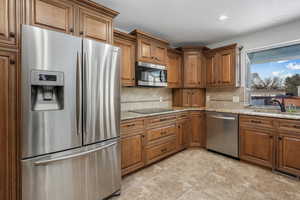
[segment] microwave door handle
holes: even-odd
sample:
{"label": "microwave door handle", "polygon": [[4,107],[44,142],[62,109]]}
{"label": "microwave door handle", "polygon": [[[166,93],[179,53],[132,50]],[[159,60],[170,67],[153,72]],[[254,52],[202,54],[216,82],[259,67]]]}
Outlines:
{"label": "microwave door handle", "polygon": [[160,81],[163,82],[162,77],[162,73],[163,71],[161,69],[160,74]]}

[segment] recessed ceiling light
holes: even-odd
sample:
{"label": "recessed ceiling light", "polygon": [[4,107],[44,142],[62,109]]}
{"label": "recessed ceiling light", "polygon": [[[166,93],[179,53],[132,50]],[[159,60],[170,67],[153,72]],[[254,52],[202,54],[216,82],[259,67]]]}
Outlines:
{"label": "recessed ceiling light", "polygon": [[220,17],[219,15],[219,20],[222,21],[229,19],[227,18],[229,17],[225,15],[221,15]]}

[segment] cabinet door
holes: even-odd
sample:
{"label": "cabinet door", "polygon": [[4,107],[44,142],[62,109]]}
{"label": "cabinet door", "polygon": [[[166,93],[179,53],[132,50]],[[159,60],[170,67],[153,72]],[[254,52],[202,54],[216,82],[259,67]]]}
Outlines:
{"label": "cabinet door", "polygon": [[205,141],[203,141],[205,132],[204,116],[202,113],[198,112],[193,112],[191,115],[191,133],[190,142],[190,146],[195,147],[200,147],[204,145],[205,143]]}
{"label": "cabinet door", "polygon": [[185,107],[189,107],[191,106],[192,98],[192,93],[190,89],[182,89],[182,106]]}
{"label": "cabinet door", "polygon": [[204,107],[205,105],[205,93],[204,89],[192,89],[191,92],[192,92],[191,99],[191,106],[194,107]]}
{"label": "cabinet door", "polygon": [[182,83],[182,56],[179,54],[168,52],[167,62],[168,70],[168,87],[171,88],[180,88]]}
{"label": "cabinet door", "polygon": [[66,33],[70,33],[73,34],[74,30],[74,11],[72,3],[70,1],[60,0],[26,0],[30,2],[29,3],[27,8],[29,17],[29,24],[49,29]]}
{"label": "cabinet door", "polygon": [[121,139],[121,161],[122,175],[124,175],[142,167],[144,164],[143,151],[143,137],[144,137],[142,133],[137,134],[125,137]]}
{"label": "cabinet door", "polygon": [[16,3],[20,1],[18,0],[1,0],[0,3],[0,44],[1,46],[10,47],[15,47],[17,44],[17,14],[17,5]]}
{"label": "cabinet door", "polygon": [[189,144],[189,137],[191,130],[191,123],[189,119],[186,119],[182,122],[181,126],[182,130],[182,143],[181,143],[183,147],[183,148],[187,148]]}
{"label": "cabinet door", "polygon": [[235,63],[236,65],[235,58],[235,49],[230,49],[228,50],[224,50],[220,52],[220,71],[221,69],[219,76],[220,74],[220,81],[222,86],[234,86],[235,80]]}
{"label": "cabinet door", "polygon": [[95,12],[81,8],[79,11],[79,19],[80,17],[79,24],[79,35],[88,38],[99,41],[101,42],[112,43],[113,34],[112,29],[112,21],[110,18],[106,17],[105,16]]}
{"label": "cabinet door", "polygon": [[243,126],[240,130],[240,157],[243,161],[244,160],[264,166],[268,167],[272,167],[273,166],[274,148],[273,149],[274,143],[274,138],[271,132],[256,129],[244,128]]}
{"label": "cabinet door", "polygon": [[153,52],[152,44],[151,40],[143,38],[138,38],[138,61],[147,62],[148,62],[152,63],[153,61],[152,50]]}
{"label": "cabinet door", "polygon": [[213,54],[215,55],[210,55],[207,57],[206,64],[206,72],[207,76],[206,79],[206,83],[208,87],[214,87],[218,86],[219,74],[218,65],[219,67],[218,58],[219,58],[218,54]]}
{"label": "cabinet door", "polygon": [[158,44],[159,43],[153,42],[152,43],[152,48],[153,48],[152,52],[152,56],[154,60],[155,63],[162,65],[166,65],[167,54],[167,50],[166,46]]}
{"label": "cabinet door", "polygon": [[198,71],[200,63],[200,56],[199,52],[185,52],[184,55],[184,87],[199,87],[200,83],[198,79]]}
{"label": "cabinet door", "polygon": [[299,176],[300,176],[300,136],[284,135],[280,135],[278,138],[278,164],[277,168],[282,171],[293,174]]}
{"label": "cabinet door", "polygon": [[18,191],[17,188],[18,181],[17,177],[17,164],[19,160],[17,156],[17,123],[18,119],[16,114],[17,110],[17,92],[16,88],[17,82],[16,75],[17,71],[16,66],[16,54],[0,51],[0,83],[1,87],[0,92],[0,128],[1,132],[0,137],[0,190],[0,199],[7,200],[16,200],[18,195],[17,194]]}
{"label": "cabinet door", "polygon": [[121,71],[121,76],[122,86],[135,86],[135,48],[136,50],[135,43],[133,42],[115,38],[114,45],[115,45],[121,48],[122,52],[122,59],[121,64],[122,62]]}

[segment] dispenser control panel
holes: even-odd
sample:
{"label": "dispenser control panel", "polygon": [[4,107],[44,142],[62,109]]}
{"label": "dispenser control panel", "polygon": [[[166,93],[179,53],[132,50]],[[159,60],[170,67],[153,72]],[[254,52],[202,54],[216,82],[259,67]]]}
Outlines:
{"label": "dispenser control panel", "polygon": [[52,71],[34,70],[32,71],[31,72],[31,85],[41,85],[58,86],[63,86],[64,84],[64,72]]}

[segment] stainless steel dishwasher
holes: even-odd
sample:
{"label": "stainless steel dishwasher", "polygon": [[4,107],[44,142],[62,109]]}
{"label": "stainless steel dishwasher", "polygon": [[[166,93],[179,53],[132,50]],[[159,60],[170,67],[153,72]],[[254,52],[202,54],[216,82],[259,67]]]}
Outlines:
{"label": "stainless steel dishwasher", "polygon": [[211,112],[206,112],[207,138],[207,149],[237,158],[239,157],[239,152],[238,129],[238,115],[236,114],[227,113]]}

